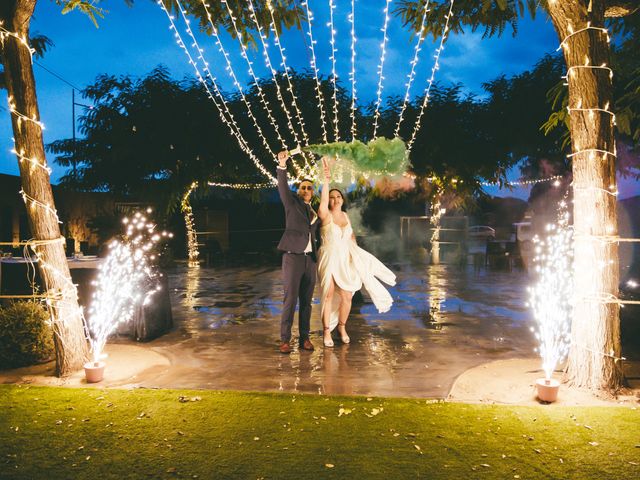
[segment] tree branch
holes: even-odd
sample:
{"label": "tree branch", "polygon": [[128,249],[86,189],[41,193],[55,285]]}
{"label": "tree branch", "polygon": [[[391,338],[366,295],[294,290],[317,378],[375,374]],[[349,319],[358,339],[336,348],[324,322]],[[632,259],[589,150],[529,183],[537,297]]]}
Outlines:
{"label": "tree branch", "polygon": [[606,1],[605,12],[605,17],[609,18],[616,17],[622,17],[630,15],[640,10],[640,4],[635,0],[612,0],[607,2]]}

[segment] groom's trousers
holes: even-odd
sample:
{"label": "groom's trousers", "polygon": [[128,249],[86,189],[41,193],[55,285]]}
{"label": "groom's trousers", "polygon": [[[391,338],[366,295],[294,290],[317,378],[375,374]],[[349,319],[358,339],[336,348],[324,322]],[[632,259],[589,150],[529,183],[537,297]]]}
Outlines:
{"label": "groom's trousers", "polygon": [[299,301],[299,327],[300,343],[309,337],[311,309],[311,302],[316,282],[317,266],[314,254],[297,254],[285,252],[282,258],[282,267],[284,290],[284,301],[281,319],[281,340],[285,343],[290,341],[293,321],[296,305]]}

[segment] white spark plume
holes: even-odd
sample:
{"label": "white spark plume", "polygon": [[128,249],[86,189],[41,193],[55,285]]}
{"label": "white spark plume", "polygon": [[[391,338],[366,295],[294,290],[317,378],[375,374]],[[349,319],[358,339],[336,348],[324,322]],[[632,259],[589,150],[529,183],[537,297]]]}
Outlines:
{"label": "white spark plume", "polygon": [[164,237],[171,237],[172,234],[165,232],[155,233],[156,224],[151,223],[140,211],[130,219],[124,218],[123,223],[126,227],[126,234],[123,240],[114,240],[109,246],[109,254],[100,266],[97,279],[93,282],[95,288],[88,317],[89,337],[94,362],[98,362],[108,338],[121,323],[125,323],[131,319],[137,307],[148,304],[152,296],[161,289],[157,279],[159,275],[151,261],[157,258],[153,251],[156,244]]}
{"label": "white spark plume", "polygon": [[569,215],[566,209],[566,202],[562,201],[558,223],[547,225],[547,238],[534,237],[535,251],[535,270],[538,275],[537,283],[529,289],[530,297],[529,303],[533,310],[537,326],[532,328],[539,343],[538,351],[542,359],[542,365],[546,379],[550,379],[555,367],[565,359],[568,353],[571,339],[570,330],[573,306],[571,300],[573,293],[573,231],[569,223]]}

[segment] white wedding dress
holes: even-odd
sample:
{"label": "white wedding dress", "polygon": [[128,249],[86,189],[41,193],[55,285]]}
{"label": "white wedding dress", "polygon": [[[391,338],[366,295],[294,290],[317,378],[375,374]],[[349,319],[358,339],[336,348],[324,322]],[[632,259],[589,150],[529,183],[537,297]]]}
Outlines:
{"label": "white wedding dress", "polygon": [[393,301],[391,296],[380,280],[389,285],[395,285],[396,275],[374,256],[361,248],[352,239],[353,230],[349,221],[346,226],[342,227],[333,222],[332,215],[329,215],[329,223],[320,227],[322,243],[319,251],[318,272],[321,288],[321,319],[325,308],[331,308],[330,329],[334,330],[338,323],[338,310],[340,299],[337,292],[333,294],[331,305],[327,306],[324,299],[333,279],[338,287],[346,291],[355,292],[364,287],[380,314],[386,312],[391,308]]}

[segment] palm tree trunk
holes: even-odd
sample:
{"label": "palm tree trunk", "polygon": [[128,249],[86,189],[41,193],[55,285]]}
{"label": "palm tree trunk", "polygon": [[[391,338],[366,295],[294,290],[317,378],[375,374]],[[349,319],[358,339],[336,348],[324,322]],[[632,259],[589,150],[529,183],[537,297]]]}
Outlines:
{"label": "palm tree trunk", "polygon": [[570,384],[587,388],[615,391],[621,387],[623,381],[620,336],[619,306],[615,301],[618,293],[619,273],[617,244],[604,238],[617,235],[615,148],[613,115],[607,112],[612,106],[612,78],[610,70],[601,67],[610,65],[610,50],[607,33],[594,29],[580,30],[588,26],[603,27],[605,6],[603,0],[548,0],[548,10],[560,39],[564,41],[564,55],[568,70],[569,105],[570,109],[570,126],[573,154],[575,256],[574,269],[576,299],[572,327],[572,345],[568,360],[567,379]]}
{"label": "palm tree trunk", "polygon": [[[22,184],[29,222],[33,237],[40,245],[35,247],[39,258],[38,267],[48,293],[62,296],[61,300],[53,301],[53,327],[56,352],[56,375],[65,376],[80,368],[88,356],[88,349],[82,317],[78,306],[76,289],[71,280],[59,227],[48,171],[44,168],[45,154],[41,128],[37,121],[40,117],[38,108],[31,56],[27,47],[18,39],[9,35],[3,42],[2,53],[7,90],[11,103],[10,108],[16,151],[22,155],[18,157]],[[28,39],[30,21],[37,0],[3,0],[0,13],[4,28],[19,35],[22,39]],[[25,159],[34,159],[37,164]]]}

